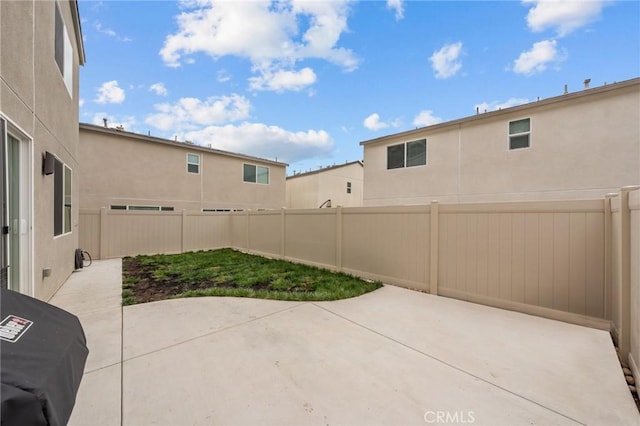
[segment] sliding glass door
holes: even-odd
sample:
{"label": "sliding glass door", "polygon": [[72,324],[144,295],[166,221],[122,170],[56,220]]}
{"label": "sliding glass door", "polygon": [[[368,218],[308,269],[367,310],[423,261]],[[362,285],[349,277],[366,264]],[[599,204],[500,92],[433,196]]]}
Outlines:
{"label": "sliding glass door", "polygon": [[0,215],[2,223],[1,232],[0,278],[3,287],[27,294],[32,294],[32,266],[31,235],[32,229],[31,206],[32,187],[31,170],[31,142],[17,131],[12,131],[7,122],[0,118],[0,133],[2,140],[1,148],[2,156],[1,166],[2,170],[2,211]]}

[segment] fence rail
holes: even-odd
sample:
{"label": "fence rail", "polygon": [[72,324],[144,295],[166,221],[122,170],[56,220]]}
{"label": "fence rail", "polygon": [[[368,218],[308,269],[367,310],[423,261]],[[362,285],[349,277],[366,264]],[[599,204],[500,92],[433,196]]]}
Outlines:
{"label": "fence rail", "polygon": [[635,371],[640,353],[640,189],[628,187],[602,200],[475,204],[433,204],[417,206],[371,207],[295,210],[248,211],[224,213],[81,210],[80,215],[80,244],[96,258],[109,258],[140,254],[172,253],[229,247],[267,256],[301,262],[423,291],[605,329],[612,329]]}

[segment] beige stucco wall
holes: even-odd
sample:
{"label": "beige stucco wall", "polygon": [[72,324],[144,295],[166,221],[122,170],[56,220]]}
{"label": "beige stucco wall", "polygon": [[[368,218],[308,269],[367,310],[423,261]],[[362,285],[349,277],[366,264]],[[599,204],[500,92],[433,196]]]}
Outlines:
{"label": "beige stucco wall", "polygon": [[[365,176],[364,205],[423,204],[435,200],[443,202],[471,202],[599,198],[624,186],[640,182],[640,79],[625,82],[516,107],[364,142]],[[386,170],[387,146],[423,138],[427,139],[427,166]],[[530,117],[532,129],[529,148],[508,150],[508,122]]]}
{"label": "beige stucco wall", "polygon": [[[363,193],[363,167],[360,161],[343,165],[307,173],[288,177],[286,183],[287,208],[317,208],[330,198],[332,207],[342,206],[347,207],[362,207]],[[347,182],[351,182],[351,193],[347,194]]]}
{"label": "beige stucco wall", "polygon": [[[49,299],[73,271],[73,255],[78,243],[78,124],[79,66],[81,61],[77,39],[79,29],[74,23],[72,12],[76,6],[75,2],[62,1],[58,3],[73,48],[73,85],[72,96],[68,92],[54,58],[54,43],[55,1],[0,1],[0,113],[13,129],[13,133],[30,146],[30,166],[32,170],[32,207],[30,228],[32,251],[31,283],[27,285],[34,296],[45,300]],[[47,176],[42,175],[42,156],[45,151],[51,152],[72,169],[72,233],[54,238],[53,223],[53,175]],[[42,269],[51,267],[51,276],[43,278]]]}
{"label": "beige stucco wall", "polygon": [[[81,208],[97,208],[115,205],[140,205],[174,207],[175,211],[184,210],[198,211],[202,209],[278,209],[285,206],[285,164],[243,156],[228,155],[194,145],[179,143],[83,124],[80,128],[80,151],[82,178],[81,187]],[[243,167],[245,163],[269,167],[269,184],[243,183]],[[187,153],[200,154],[200,174],[187,173]]]}

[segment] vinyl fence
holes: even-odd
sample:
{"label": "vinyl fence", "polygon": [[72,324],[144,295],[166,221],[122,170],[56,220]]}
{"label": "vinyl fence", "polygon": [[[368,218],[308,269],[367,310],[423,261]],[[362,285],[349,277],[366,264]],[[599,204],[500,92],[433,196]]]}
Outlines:
{"label": "vinyl fence", "polygon": [[140,254],[171,253],[230,247],[257,254],[305,263],[427,292],[614,331],[623,353],[635,367],[640,355],[640,189],[628,187],[601,200],[478,204],[437,204],[410,206],[254,211],[223,213],[80,210],[80,245],[96,258],[109,258]]}

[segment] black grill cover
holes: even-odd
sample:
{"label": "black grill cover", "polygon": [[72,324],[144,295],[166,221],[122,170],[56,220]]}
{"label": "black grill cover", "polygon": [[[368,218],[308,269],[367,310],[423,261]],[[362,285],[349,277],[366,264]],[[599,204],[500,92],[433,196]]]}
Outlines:
{"label": "black grill cover", "polygon": [[88,353],[84,332],[77,317],[61,309],[36,299],[2,288],[0,306],[0,329],[1,411],[1,426],[18,425],[65,425],[69,420],[83,373]]}

